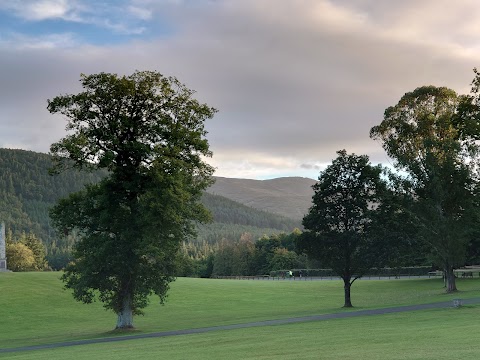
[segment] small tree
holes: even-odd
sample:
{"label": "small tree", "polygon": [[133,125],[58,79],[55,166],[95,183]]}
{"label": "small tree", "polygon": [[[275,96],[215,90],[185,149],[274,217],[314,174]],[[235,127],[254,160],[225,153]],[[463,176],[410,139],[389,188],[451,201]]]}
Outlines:
{"label": "small tree", "polygon": [[298,265],[298,256],[294,251],[290,251],[285,248],[275,248],[273,257],[271,260],[270,265],[270,269],[274,271],[281,270],[287,270],[296,268]]}
{"label": "small tree", "polygon": [[8,268],[13,271],[17,272],[22,271],[31,271],[35,270],[35,257],[33,251],[29,247],[24,244],[17,242],[12,243],[7,243],[6,248],[6,256],[8,260]]}
{"label": "small tree", "polygon": [[351,284],[373,267],[382,266],[388,257],[388,242],[380,236],[383,221],[393,213],[391,203],[392,194],[388,189],[386,181],[381,178],[382,168],[378,166],[372,166],[369,162],[369,158],[365,155],[348,154],[343,150],[337,152],[338,156],[320,175],[317,182],[314,186],[313,204],[308,213],[302,220],[306,231],[297,239],[297,248],[306,252],[310,256],[321,261],[322,265],[330,268],[344,280],[344,307],[352,307],[351,298]]}
{"label": "small tree", "polygon": [[32,250],[35,260],[34,266],[35,270],[43,270],[48,269],[48,263],[45,257],[46,254],[45,247],[41,241],[32,233],[23,233],[20,237],[19,242],[25,245]]}
{"label": "small tree", "polygon": [[194,233],[193,221],[207,221],[210,213],[199,202],[205,188],[210,185],[213,168],[204,162],[204,158],[211,156],[204,128],[204,121],[213,116],[216,110],[193,99],[194,93],[174,78],[162,76],[159,72],[144,71],[125,76],[103,73],[80,77],[84,91],[79,94],[60,96],[48,101],[49,112],[63,114],[67,119],[68,135],[49,148],[57,163],[53,170],[57,172],[71,166],[87,170],[106,169],[108,173],[104,180],[62,200],[50,212],[57,230],[67,233],[75,229],[81,236],[74,249],[74,262],[68,265],[62,278],[77,300],[90,303],[98,296],[106,308],[113,310],[118,315],[117,328],[133,328],[133,315],[138,314],[147,305],[150,294],[155,293],[164,302],[170,282],[174,280],[176,255],[182,241]]}

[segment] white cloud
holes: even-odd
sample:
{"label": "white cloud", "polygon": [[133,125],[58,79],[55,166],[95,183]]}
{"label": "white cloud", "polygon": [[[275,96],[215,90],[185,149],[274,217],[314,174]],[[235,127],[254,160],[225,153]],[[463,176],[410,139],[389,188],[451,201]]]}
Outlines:
{"label": "white cloud", "polygon": [[134,6],[130,5],[129,7],[128,5],[128,11],[134,16],[140,19],[145,20],[150,20],[152,17],[152,11],[148,9],[136,6]]}
{"label": "white cloud", "polygon": [[74,34],[70,33],[58,34],[51,34],[40,36],[27,36],[23,34],[14,33],[8,35],[8,37],[4,39],[0,39],[0,48],[5,48],[22,50],[23,49],[44,49],[67,48],[78,46],[79,42],[76,38]]}
{"label": "white cloud", "polygon": [[[139,22],[146,21],[151,19],[151,11],[145,7],[129,5],[122,2],[109,1],[105,2],[97,2],[93,0],[10,0],[0,0],[0,10],[11,12],[16,16],[26,21],[37,22],[56,19],[60,19],[64,21],[86,25],[91,25],[110,30],[114,33],[126,35],[138,35],[143,33],[146,28],[138,24]],[[95,38],[94,33],[92,38]]]}
{"label": "white cloud", "polygon": [[0,2],[0,9],[8,10],[14,12],[16,16],[29,21],[39,21],[49,19],[61,18],[66,19],[71,18],[79,8],[75,0],[66,1],[68,0],[5,0]]}
{"label": "white cloud", "polygon": [[35,2],[30,5],[23,8],[27,11],[23,12],[27,19],[32,20],[42,20],[52,18],[60,18],[66,15],[68,9],[67,4],[65,0],[42,0],[44,1]]}
{"label": "white cloud", "polygon": [[133,26],[127,23],[118,22],[114,22],[107,19],[98,19],[92,22],[94,24],[114,31],[115,33],[127,35],[139,35],[145,32],[146,28],[143,26]]}

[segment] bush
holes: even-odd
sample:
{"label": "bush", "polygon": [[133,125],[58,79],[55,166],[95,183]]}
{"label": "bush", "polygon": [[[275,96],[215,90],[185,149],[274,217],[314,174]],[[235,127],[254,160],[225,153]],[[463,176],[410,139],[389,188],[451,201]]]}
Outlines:
{"label": "bush", "polygon": [[16,271],[30,271],[35,269],[36,262],[35,257],[33,251],[29,247],[22,243],[16,242],[18,243],[10,243],[6,245],[6,256],[8,261],[7,264],[9,270]]}

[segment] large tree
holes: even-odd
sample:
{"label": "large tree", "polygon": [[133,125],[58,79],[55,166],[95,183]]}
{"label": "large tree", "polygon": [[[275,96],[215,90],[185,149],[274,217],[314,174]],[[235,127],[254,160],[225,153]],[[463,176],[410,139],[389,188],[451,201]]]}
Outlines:
{"label": "large tree", "polygon": [[459,96],[452,90],[444,87],[424,86],[405,94],[396,105],[385,109],[384,119],[381,124],[372,128],[370,134],[371,138],[380,140],[387,153],[394,161],[396,166],[410,183],[414,199],[408,209],[415,217],[418,225],[418,235],[429,247],[434,258],[443,268],[446,274],[448,292],[456,291],[454,268],[463,264],[470,233],[475,225],[476,206],[475,202],[477,157],[479,148],[475,141],[478,134],[478,111],[471,97]]}
{"label": "large tree", "polygon": [[174,280],[176,254],[182,241],[194,232],[193,221],[209,220],[209,214],[199,201],[203,191],[211,182],[212,168],[203,159],[211,155],[203,122],[212,117],[216,110],[193,99],[194,93],[174,78],[162,76],[159,72],[136,72],[128,76],[102,73],[80,77],[84,91],[77,94],[59,96],[47,102],[50,113],[60,113],[66,116],[68,135],[49,148],[56,161],[54,170],[58,172],[70,167],[93,170],[106,169],[107,175],[100,183],[88,185],[85,189],[61,200],[51,211],[51,216],[57,229],[64,233],[74,230],[81,235],[74,249],[75,259],[66,269],[63,279],[77,300],[90,304],[97,295],[107,309],[111,309],[118,315],[117,328],[133,328],[133,315],[139,314],[148,302],[149,295],[155,293],[164,302],[170,282]]}
{"label": "large tree", "polygon": [[304,251],[310,256],[319,260],[323,266],[330,268],[344,280],[344,307],[352,307],[351,296],[351,284],[373,267],[381,266],[387,261],[389,253],[388,242],[384,235],[382,228],[386,219],[391,219],[395,212],[393,192],[390,191],[387,182],[382,176],[383,167],[370,165],[368,156],[364,155],[347,154],[345,150],[337,152],[338,156],[319,176],[318,181],[313,187],[314,193],[312,200],[313,204],[308,213],[303,220],[305,230],[297,241],[298,249]]}

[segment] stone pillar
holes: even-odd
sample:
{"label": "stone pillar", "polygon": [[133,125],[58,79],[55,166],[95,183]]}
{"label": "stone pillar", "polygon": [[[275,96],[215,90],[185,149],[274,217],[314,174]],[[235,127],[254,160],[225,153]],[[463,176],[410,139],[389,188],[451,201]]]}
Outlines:
{"label": "stone pillar", "polygon": [[5,225],[4,223],[0,223],[0,271],[5,271],[7,270],[6,251],[6,244],[5,229]]}

